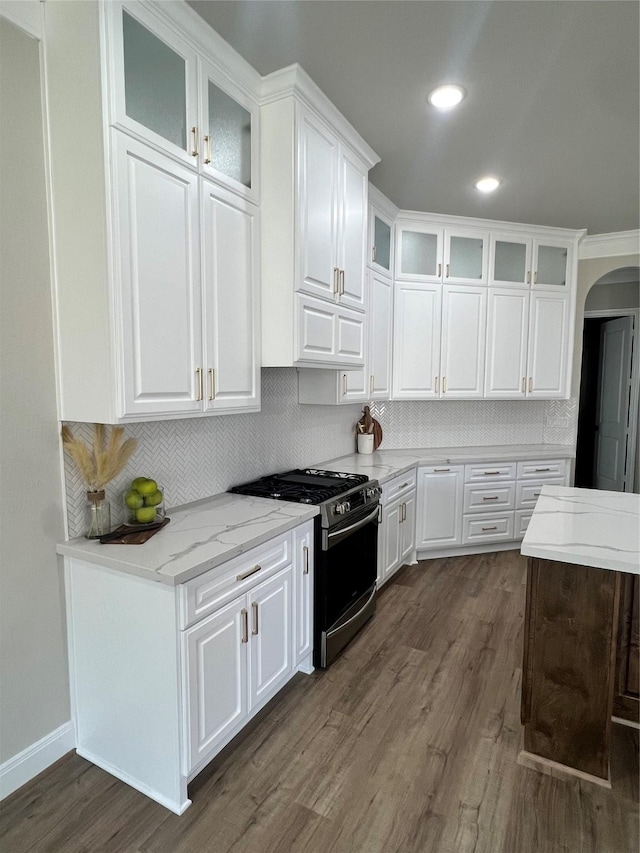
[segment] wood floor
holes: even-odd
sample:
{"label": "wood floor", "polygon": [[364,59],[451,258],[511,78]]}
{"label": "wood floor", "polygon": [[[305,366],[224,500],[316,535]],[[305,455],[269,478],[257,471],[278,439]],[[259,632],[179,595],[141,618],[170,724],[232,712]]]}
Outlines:
{"label": "wood floor", "polygon": [[516,551],[496,554],[430,561],[403,569],[382,591],[376,616],[329,671],[298,677],[284,697],[242,742],[227,750],[207,777],[194,786],[192,806],[179,818],[72,753],[0,805],[0,849],[4,853],[51,851],[57,853],[304,853],[623,853],[638,852],[638,731],[614,725],[611,792],[591,783],[547,777],[516,764],[522,736],[519,716],[525,561]]}

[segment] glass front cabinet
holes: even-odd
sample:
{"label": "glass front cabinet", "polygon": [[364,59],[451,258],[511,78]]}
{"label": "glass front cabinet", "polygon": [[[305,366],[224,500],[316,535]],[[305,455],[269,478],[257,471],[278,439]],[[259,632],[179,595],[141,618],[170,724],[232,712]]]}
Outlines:
{"label": "glass front cabinet", "polygon": [[416,281],[487,285],[488,254],[489,234],[471,229],[440,228],[427,226],[417,227],[401,225],[398,229],[396,279]]}
{"label": "glass front cabinet", "polygon": [[573,242],[548,238],[542,239],[497,232],[491,235],[489,267],[489,284],[498,287],[519,287],[567,292],[571,285],[570,277],[573,265]]}

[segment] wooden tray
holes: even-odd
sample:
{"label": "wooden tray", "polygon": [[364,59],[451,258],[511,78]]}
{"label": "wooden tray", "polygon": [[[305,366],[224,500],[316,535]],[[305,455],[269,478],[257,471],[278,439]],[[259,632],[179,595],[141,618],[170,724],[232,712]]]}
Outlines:
{"label": "wooden tray", "polygon": [[108,535],[99,539],[101,544],[143,544],[149,540],[153,535],[169,523],[170,519],[166,516],[162,522],[146,526],[144,529],[136,529],[129,525],[122,524]]}

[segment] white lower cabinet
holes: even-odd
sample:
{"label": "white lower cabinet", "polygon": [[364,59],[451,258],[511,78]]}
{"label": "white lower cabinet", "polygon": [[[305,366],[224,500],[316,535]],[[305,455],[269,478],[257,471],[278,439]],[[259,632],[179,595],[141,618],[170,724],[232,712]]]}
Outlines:
{"label": "white lower cabinet", "polygon": [[462,511],[464,476],[464,466],[442,465],[440,466],[426,466],[418,468],[417,483],[417,549],[454,547],[461,544],[462,534]]}
{"label": "white lower cabinet", "polygon": [[381,511],[378,541],[378,560],[377,583],[379,589],[405,563],[415,561],[416,476],[415,471],[410,471],[382,485]]}
{"label": "white lower cabinet", "polygon": [[296,671],[312,672],[313,566],[314,524],[311,520],[256,547],[235,558],[176,587],[72,558],[65,559],[68,612],[70,668],[78,753],[180,815],[189,805],[187,785],[205,766],[284,685]]}
{"label": "white lower cabinet", "polygon": [[454,555],[458,552],[473,553],[475,548],[487,551],[494,547],[517,547],[517,542],[523,538],[534,507],[544,485],[567,485],[569,476],[568,458],[526,462],[518,461],[474,463],[461,466],[431,466],[418,468],[417,549],[419,557]]}

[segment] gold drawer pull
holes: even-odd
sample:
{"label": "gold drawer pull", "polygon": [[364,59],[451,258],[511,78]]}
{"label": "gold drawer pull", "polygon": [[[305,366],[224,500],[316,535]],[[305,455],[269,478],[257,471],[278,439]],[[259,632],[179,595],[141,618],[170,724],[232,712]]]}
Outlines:
{"label": "gold drawer pull", "polygon": [[243,607],[241,611],[242,625],[242,636],[241,643],[248,643],[248,611]]}
{"label": "gold drawer pull", "polygon": [[547,468],[536,468],[535,471],[536,473],[545,472],[550,472],[552,469],[549,467],[545,467]]}
{"label": "gold drawer pull", "polygon": [[303,574],[309,574],[309,547],[306,545],[303,546],[304,560],[304,567]]}
{"label": "gold drawer pull", "polygon": [[254,568],[242,574],[236,576],[236,581],[242,581],[249,577],[258,572],[262,569],[261,565],[257,564]]}
{"label": "gold drawer pull", "polygon": [[252,613],[253,619],[252,632],[251,630],[252,635],[257,635],[259,631],[258,612],[258,603],[253,601],[252,605]]}
{"label": "gold drawer pull", "polygon": [[191,128],[192,140],[193,144],[192,145],[191,156],[196,157],[199,155],[198,148],[198,130],[195,126]]}
{"label": "gold drawer pull", "polygon": [[482,527],[482,531],[494,531],[498,529],[497,526],[493,526],[489,527]]}
{"label": "gold drawer pull", "polygon": [[483,474],[486,475],[498,475],[502,472],[498,471],[484,471]]}
{"label": "gold drawer pull", "polygon": [[434,471],[434,473],[441,473],[450,472],[450,468],[435,468]]}
{"label": "gold drawer pull", "polygon": [[484,501],[489,501],[498,500],[499,498],[499,496],[485,496],[481,499]]}

